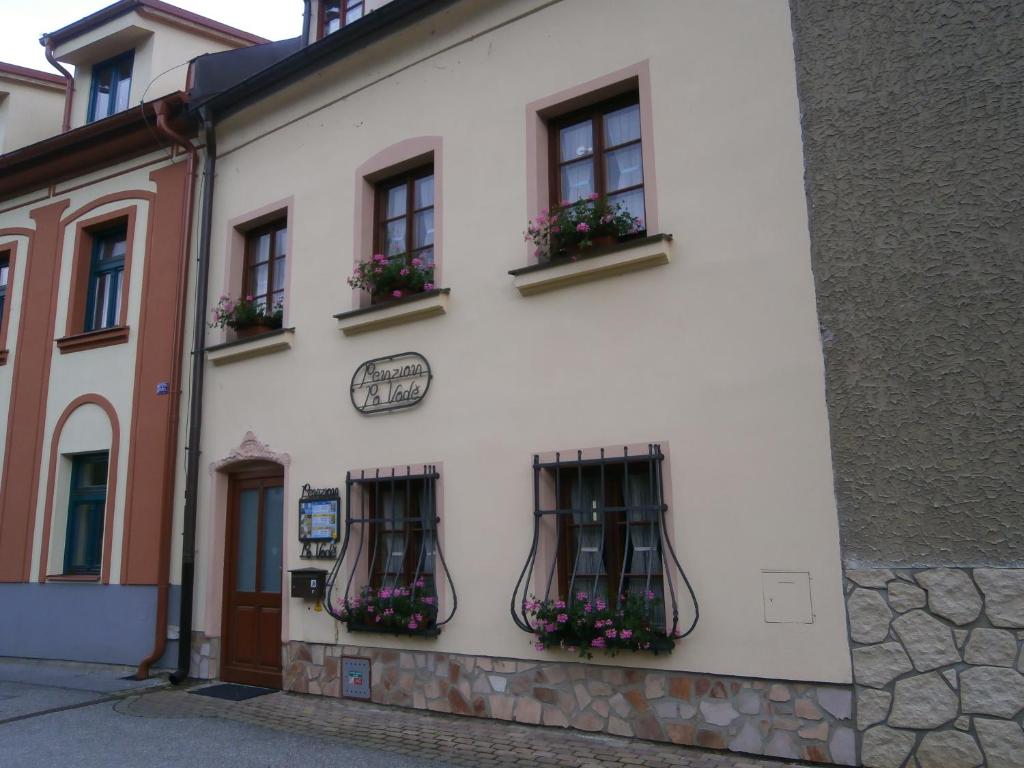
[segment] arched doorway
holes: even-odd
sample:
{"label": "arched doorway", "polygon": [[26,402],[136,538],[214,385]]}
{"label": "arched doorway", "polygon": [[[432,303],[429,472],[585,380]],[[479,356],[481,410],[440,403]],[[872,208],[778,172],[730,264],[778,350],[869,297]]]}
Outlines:
{"label": "arched doorway", "polygon": [[226,681],[279,688],[283,679],[281,661],[284,510],[284,469],[280,464],[258,461],[230,467],[229,476],[225,538],[221,678]]}

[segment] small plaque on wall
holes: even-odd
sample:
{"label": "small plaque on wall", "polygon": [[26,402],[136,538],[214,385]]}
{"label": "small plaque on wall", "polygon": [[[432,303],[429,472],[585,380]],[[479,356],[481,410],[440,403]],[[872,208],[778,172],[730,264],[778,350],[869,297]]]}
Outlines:
{"label": "small plaque on wall", "polygon": [[312,488],[308,484],[303,486],[303,492],[299,502],[299,539],[303,545],[301,557],[306,558],[334,558],[336,554],[340,517],[340,496],[337,488]]}
{"label": "small plaque on wall", "polygon": [[371,700],[371,664],[370,659],[357,657],[342,657],[342,685],[341,690],[343,698],[348,698],[364,700]]}

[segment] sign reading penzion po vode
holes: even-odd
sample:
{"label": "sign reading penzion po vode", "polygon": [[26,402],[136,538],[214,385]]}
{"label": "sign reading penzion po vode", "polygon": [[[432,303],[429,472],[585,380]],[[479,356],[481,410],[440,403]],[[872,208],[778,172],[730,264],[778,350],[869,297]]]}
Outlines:
{"label": "sign reading penzion po vode", "polygon": [[415,352],[407,352],[391,356],[376,358],[362,363],[356,370],[352,379],[350,391],[352,403],[357,410],[365,414],[388,412],[412,407],[420,403],[425,396],[432,378],[431,368],[425,357]]}

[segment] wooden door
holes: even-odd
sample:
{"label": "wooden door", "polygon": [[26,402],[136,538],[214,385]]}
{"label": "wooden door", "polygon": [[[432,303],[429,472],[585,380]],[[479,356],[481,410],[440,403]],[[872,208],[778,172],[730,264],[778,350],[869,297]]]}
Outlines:
{"label": "wooden door", "polygon": [[281,687],[282,672],[281,641],[283,518],[283,478],[278,470],[252,472],[233,476],[230,487],[226,542],[224,605],[221,678],[226,681],[277,688]]}

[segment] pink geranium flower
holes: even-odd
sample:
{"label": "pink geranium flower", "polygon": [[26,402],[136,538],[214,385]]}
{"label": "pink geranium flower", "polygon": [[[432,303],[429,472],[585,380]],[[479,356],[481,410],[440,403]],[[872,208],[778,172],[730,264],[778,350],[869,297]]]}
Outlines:
{"label": "pink geranium flower", "polygon": [[403,294],[401,290],[393,290],[391,295],[395,298],[401,298]]}

